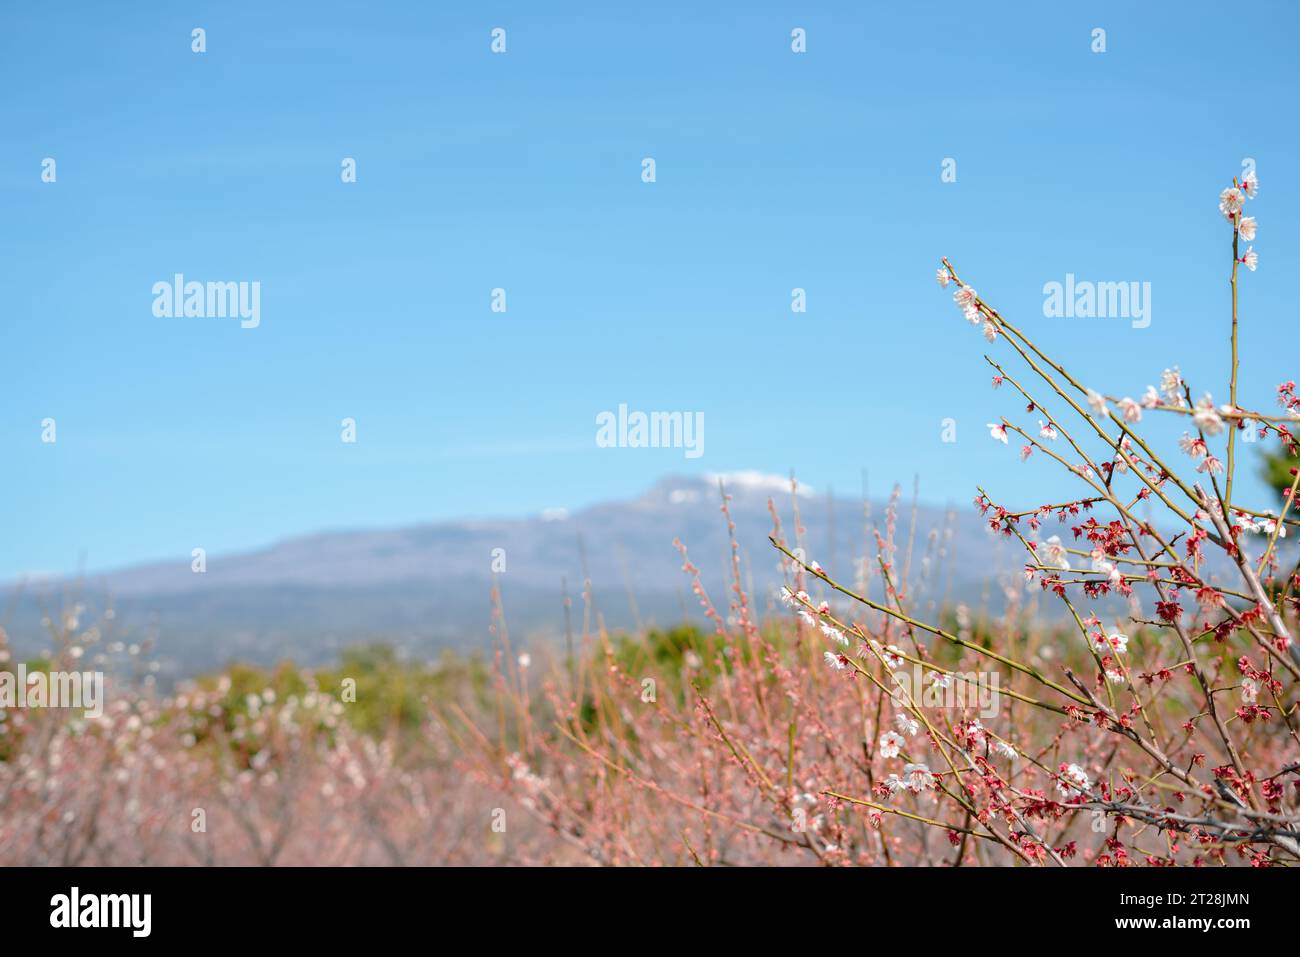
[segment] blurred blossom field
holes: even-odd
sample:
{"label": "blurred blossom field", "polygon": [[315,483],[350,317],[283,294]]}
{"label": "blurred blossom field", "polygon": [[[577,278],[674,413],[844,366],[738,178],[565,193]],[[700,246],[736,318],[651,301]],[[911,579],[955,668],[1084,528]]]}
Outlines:
{"label": "blurred blossom field", "polygon": [[[506,861],[508,849],[477,824],[484,819],[483,796],[492,790],[466,782],[455,765],[453,741],[428,706],[432,700],[480,708],[486,681],[484,669],[459,662],[432,669],[401,667],[386,649],[359,649],[342,663],[359,688],[356,705],[341,702],[338,674],[300,672],[287,665],[272,672],[236,667],[159,696],[124,673],[111,674],[112,702],[100,719],[57,710],[9,711],[0,725],[0,865],[280,865],[486,864]],[[58,666],[71,644],[46,664]],[[521,854],[527,829],[518,828]],[[66,636],[84,642],[85,633]]]}

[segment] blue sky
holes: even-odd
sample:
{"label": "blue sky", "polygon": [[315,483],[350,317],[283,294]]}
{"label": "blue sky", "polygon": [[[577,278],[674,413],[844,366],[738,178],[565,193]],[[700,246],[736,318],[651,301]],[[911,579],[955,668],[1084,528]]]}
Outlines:
{"label": "blue sky", "polygon": [[[1036,505],[1068,484],[988,438],[984,423],[1019,411],[1010,394],[990,391],[983,343],[932,279],[942,254],[991,302],[1102,389],[1134,396],[1177,361],[1198,390],[1226,393],[1228,233],[1215,198],[1248,156],[1258,163],[1261,268],[1242,282],[1244,404],[1270,406],[1274,384],[1296,374],[1288,265],[1300,257],[1294,4],[955,4],[746,3],[744,16],[700,5],[279,3],[5,5],[0,17],[0,176],[4,345],[0,381],[0,576],[114,567],[141,560],[245,549],[314,530],[526,513],[636,494],[662,474],[794,469],[814,488],[856,493],[865,467],[877,492],[918,473],[927,500],[968,502],[978,481],[1013,504]],[[260,281],[262,325],[153,316],[151,286],[179,271],[191,279]],[[1152,324],[1042,317],[1043,285],[1065,277],[1152,283]],[[624,402],[634,409],[703,411],[705,451],[597,448],[594,416]],[[358,183],[340,182],[341,158],[357,159]],[[790,312],[791,288],[807,289],[808,313]],[[942,418],[957,418],[958,442],[940,443]],[[340,442],[341,418],[357,419],[358,442]],[[507,30],[507,54],[490,53],[492,28]],[[792,28],[807,30],[807,54],[790,52]],[[191,53],[191,28],[207,30],[207,53]],[[507,289],[507,313],[489,310],[492,288]],[[1107,30],[1107,52],[1090,52],[1093,27]],[[56,418],[58,442],[40,442],[44,418]],[[642,158],[655,158],[657,182],[641,182]],[[43,158],[57,160],[57,182],[41,182]],[[941,183],[941,163],[956,159],[957,182]]]}

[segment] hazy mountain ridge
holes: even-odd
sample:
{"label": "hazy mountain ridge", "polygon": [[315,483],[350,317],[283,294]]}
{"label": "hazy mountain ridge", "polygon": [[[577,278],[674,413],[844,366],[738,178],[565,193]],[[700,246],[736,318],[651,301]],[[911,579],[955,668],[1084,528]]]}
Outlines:
{"label": "hazy mountain ridge", "polygon": [[[166,674],[183,674],[218,666],[234,657],[266,664],[287,657],[307,663],[332,660],[343,646],[367,640],[387,640],[416,655],[434,656],[443,648],[488,648],[491,587],[497,581],[515,643],[556,640],[564,634],[563,586],[572,600],[573,629],[582,629],[584,564],[594,597],[594,611],[613,629],[700,617],[673,539],[684,542],[713,600],[726,613],[729,547],[716,479],[668,476],[634,499],[596,504],[567,516],[439,522],[397,529],[325,532],[294,538],[263,549],[234,555],[208,555],[206,573],[193,573],[189,556],[87,577],[79,586],[90,617],[112,598],[115,628],[138,638],[151,631]],[[1019,549],[993,539],[972,507],[944,509],[920,505],[912,564],[915,577],[929,573],[932,602],[951,586],[953,598],[974,600],[1024,561]],[[747,587],[752,586],[758,609],[767,608],[780,581],[778,555],[767,540],[772,528],[768,497],[776,503],[786,539],[792,542],[794,525],[788,481],[743,472],[726,480]],[[804,492],[798,497],[806,552],[846,584],[856,579],[855,561],[875,545],[860,502]],[[58,608],[78,584],[55,581],[26,586],[9,628],[19,648],[43,647],[39,624],[44,609]],[[904,561],[912,504],[902,501],[897,520],[898,562]],[[872,502],[871,524],[884,523],[885,506]],[[506,566],[494,575],[494,556]]]}

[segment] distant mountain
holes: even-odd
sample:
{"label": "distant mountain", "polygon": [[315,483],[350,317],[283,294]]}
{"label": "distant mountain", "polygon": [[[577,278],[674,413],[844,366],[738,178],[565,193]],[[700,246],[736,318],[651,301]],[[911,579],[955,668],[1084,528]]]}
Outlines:
{"label": "distant mountain", "polygon": [[[444,648],[488,649],[491,587],[498,583],[515,645],[564,640],[563,587],[567,587],[575,636],[584,623],[583,580],[589,577],[594,601],[590,620],[620,630],[702,617],[672,540],[682,540],[720,612],[727,612],[729,549],[717,478],[666,477],[637,498],[529,518],[442,522],[401,529],[321,533],[282,542],[257,552],[208,556],[206,573],[193,573],[188,555],[73,582],[44,582],[24,587],[7,626],[20,652],[46,647],[39,619],[75,599],[87,606],[82,618],[93,620],[112,598],[114,632],[133,642],[152,634],[165,677],[194,673],[238,659],[267,665],[287,657],[309,665],[333,660],[341,648],[368,640],[387,640],[415,656],[434,656]],[[1000,597],[999,574],[1016,572],[1024,559],[1016,544],[993,539],[969,504],[949,511],[922,505],[918,508],[911,563],[914,601],[933,606],[948,597],[979,602],[986,592]],[[778,554],[766,539],[773,529],[767,501],[774,500],[787,542],[793,542],[793,504],[788,480],[751,473],[720,477],[729,494],[744,578],[761,612],[769,608],[780,580]],[[798,498],[806,554],[844,583],[854,583],[858,559],[875,552],[872,528],[884,526],[886,506],[804,492]],[[908,547],[911,504],[905,497],[898,507],[896,560],[901,569]],[[493,560],[504,561],[504,571],[494,575]],[[878,574],[870,590],[879,597]]]}

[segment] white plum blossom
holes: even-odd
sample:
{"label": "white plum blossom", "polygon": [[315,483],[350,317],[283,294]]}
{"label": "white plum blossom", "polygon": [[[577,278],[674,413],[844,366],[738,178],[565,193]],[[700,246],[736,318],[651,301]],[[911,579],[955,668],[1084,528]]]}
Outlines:
{"label": "white plum blossom", "polygon": [[1224,428],[1224,423],[1215,407],[1211,396],[1207,393],[1195,406],[1194,420],[1198,428],[1211,437],[1221,433]]}
{"label": "white plum blossom", "polygon": [[1269,517],[1262,517],[1258,522],[1256,527],[1258,531],[1271,537],[1276,529],[1278,538],[1284,538],[1288,532],[1284,523],[1279,527],[1276,519]]}
{"label": "white plum blossom", "polygon": [[1253,704],[1256,702],[1258,693],[1258,686],[1256,682],[1249,678],[1244,678],[1241,683],[1240,688],[1241,697],[1244,704]]}
{"label": "white plum blossom", "polygon": [[961,285],[954,294],[954,301],[958,306],[964,310],[977,306],[977,295],[974,289],[965,285]]}
{"label": "white plum blossom", "polygon": [[1164,369],[1161,380],[1161,391],[1165,398],[1167,403],[1179,407],[1184,407],[1186,403],[1183,395],[1181,374],[1178,365],[1170,369]]}
{"label": "white plum blossom", "polygon": [[826,637],[844,646],[848,646],[849,642],[846,636],[837,628],[824,622],[820,624],[821,630]]}
{"label": "white plum blossom", "polygon": [[1233,187],[1221,191],[1219,206],[1221,212],[1231,223],[1240,212],[1243,206],[1244,196],[1240,189]]}
{"label": "white plum blossom", "polygon": [[1089,388],[1086,395],[1088,404],[1096,415],[1103,416],[1109,416],[1110,414],[1105,398],[1099,393]]}
{"label": "white plum blossom", "polygon": [[828,651],[824,653],[824,658],[828,666],[836,670],[845,670],[846,666],[843,656]]}
{"label": "white plum blossom", "polygon": [[1160,396],[1154,386],[1148,385],[1141,401],[1142,406],[1149,409],[1154,408],[1160,403]]}
{"label": "white plum blossom", "polygon": [[1261,530],[1261,526],[1255,523],[1251,516],[1240,511],[1234,511],[1234,522],[1244,531],[1248,533],[1259,533]]}
{"label": "white plum blossom", "polygon": [[1205,444],[1201,439],[1192,437],[1189,433],[1184,433],[1179,440],[1180,449],[1186,454],[1195,459],[1203,457],[1208,453]]}
{"label": "white plum blossom", "polygon": [[1051,423],[1047,423],[1042,420],[1039,420],[1040,427],[1039,434],[1041,438],[1051,441],[1055,441],[1058,435]]}
{"label": "white plum blossom", "polygon": [[1256,238],[1257,224],[1255,217],[1243,217],[1238,227],[1238,231],[1241,237],[1251,243]]}
{"label": "white plum blossom", "polygon": [[1128,640],[1127,636],[1121,633],[1114,633],[1110,635],[1095,631],[1092,635],[1094,645],[1100,653],[1105,654],[1126,652]]}
{"label": "white plum blossom", "polygon": [[1242,178],[1242,188],[1248,198],[1254,199],[1258,191],[1258,178],[1255,170],[1251,168]]}
{"label": "white plum blossom", "polygon": [[1253,246],[1247,248],[1247,250],[1241,261],[1251,272],[1256,271],[1258,260],[1258,254],[1253,250]]}
{"label": "white plum blossom", "polygon": [[1115,466],[1118,471],[1122,473],[1128,473],[1130,465],[1136,467],[1138,463],[1137,457],[1132,454],[1132,444],[1130,438],[1126,436],[1121,440],[1119,450],[1114,459]]}
{"label": "white plum blossom", "polygon": [[927,765],[921,763],[905,764],[903,777],[907,788],[913,792],[918,794],[925,790],[936,787],[934,775],[930,771]]}
{"label": "white plum blossom", "polygon": [[1123,575],[1118,566],[1102,557],[1094,550],[1092,565],[1092,571],[1105,574],[1112,585],[1117,587],[1123,583]]}
{"label": "white plum blossom", "polygon": [[1059,535],[1052,535],[1042,546],[1042,556],[1043,564],[1053,565],[1063,570],[1070,570],[1066,547],[1062,542]]}
{"label": "white plum blossom", "polygon": [[1008,439],[1005,425],[998,423],[985,423],[990,430],[990,436],[995,440],[1000,441],[1004,444],[1008,444]]}
{"label": "white plum blossom", "polygon": [[904,712],[900,712],[896,713],[894,723],[899,732],[909,737],[915,737],[919,731],[920,725],[918,721],[914,719]]}
{"label": "white plum blossom", "polygon": [[952,686],[952,679],[950,675],[938,672],[930,672],[928,678],[932,690],[947,689]]}
{"label": "white plum blossom", "polygon": [[791,591],[788,587],[783,585],[780,590],[779,597],[783,604],[793,608],[801,606],[801,603],[809,602],[809,597],[806,592],[802,591],[795,593]]}
{"label": "white plum blossom", "polygon": [[905,743],[903,736],[893,731],[887,731],[880,736],[879,744],[880,755],[885,758],[894,758],[898,756],[902,747]]}
{"label": "white plum blossom", "polygon": [[996,740],[992,747],[994,752],[1000,755],[1014,760],[1018,755],[1018,753],[1013,745],[1003,740]]}
{"label": "white plum blossom", "polygon": [[1070,764],[1060,766],[1060,776],[1056,784],[1057,790],[1067,799],[1081,795],[1092,787],[1091,781],[1085,771],[1078,764]]}
{"label": "white plum blossom", "polygon": [[936,280],[941,287],[947,287],[951,281],[951,277],[947,269],[943,268],[938,268],[936,275]]}
{"label": "white plum blossom", "polygon": [[1117,402],[1117,406],[1123,418],[1127,422],[1134,423],[1140,421],[1142,417],[1142,412],[1139,404],[1129,397],[1124,397]]}
{"label": "white plum blossom", "polygon": [[515,753],[507,757],[507,765],[512,769],[512,779],[521,782],[530,795],[537,795],[548,786],[548,781],[532,771],[519,754]]}
{"label": "white plum blossom", "polygon": [[1223,464],[1215,455],[1207,455],[1203,461],[1197,467],[1196,472],[1205,473],[1212,475],[1216,475],[1223,472]]}

